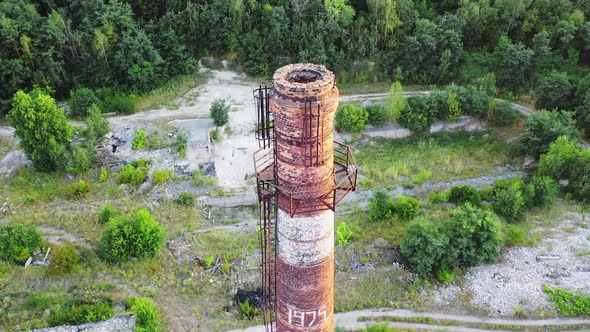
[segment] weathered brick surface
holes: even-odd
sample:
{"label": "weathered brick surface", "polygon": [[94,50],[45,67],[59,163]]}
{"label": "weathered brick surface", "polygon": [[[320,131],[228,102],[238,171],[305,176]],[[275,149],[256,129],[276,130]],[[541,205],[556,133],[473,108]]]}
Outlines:
{"label": "weathered brick surface", "polygon": [[310,64],[296,64],[283,67],[275,72],[270,104],[275,126],[275,140],[277,199],[278,208],[277,227],[276,288],[277,331],[333,331],[334,283],[334,215],[329,206],[333,197],[334,183],[334,161],[333,124],[339,93],[334,80],[334,74],[324,67]]}

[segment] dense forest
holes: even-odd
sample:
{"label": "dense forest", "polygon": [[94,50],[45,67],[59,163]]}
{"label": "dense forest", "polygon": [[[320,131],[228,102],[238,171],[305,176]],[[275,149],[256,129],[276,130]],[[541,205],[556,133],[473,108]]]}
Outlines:
{"label": "dense forest", "polygon": [[287,63],[305,61],[323,64],[336,71],[341,82],[401,81],[405,84],[426,84],[472,83],[488,73],[494,73],[502,96],[531,95],[539,108],[575,110],[582,127],[590,124],[590,23],[590,0],[451,0],[437,1],[415,0],[160,0],[149,1],[129,0],[5,0],[0,3],[0,114],[6,114],[16,91],[50,87],[57,98],[66,98],[74,87],[87,87],[105,95],[140,93],[158,87],[173,76],[194,72],[198,60],[204,56],[223,56],[231,58],[248,74],[267,79],[276,68]]}

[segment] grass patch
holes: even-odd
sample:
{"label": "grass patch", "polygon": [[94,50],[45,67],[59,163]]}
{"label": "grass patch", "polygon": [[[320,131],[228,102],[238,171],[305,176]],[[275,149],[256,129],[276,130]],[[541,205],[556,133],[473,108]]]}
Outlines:
{"label": "grass patch", "polygon": [[141,111],[165,106],[169,109],[177,109],[178,105],[172,101],[176,98],[184,96],[192,89],[204,83],[206,79],[205,75],[198,73],[186,75],[180,75],[173,78],[161,87],[139,96],[136,106],[136,111]]}
{"label": "grass patch", "polygon": [[586,249],[588,250],[580,250],[575,252],[576,256],[585,256],[590,255],[590,249]]}
{"label": "grass patch", "polygon": [[582,316],[590,316],[590,296],[579,293],[573,293],[564,289],[547,287],[545,286],[543,290],[548,296],[550,300],[554,302],[554,305],[560,315],[565,316],[571,316],[575,317]]}
{"label": "grass patch", "polygon": [[367,189],[382,186],[391,187],[405,183],[423,183],[428,180],[435,182],[455,179],[475,177],[485,174],[490,174],[495,167],[516,161],[511,155],[511,145],[491,135],[480,133],[454,132],[456,133],[443,133],[427,137],[412,137],[404,139],[386,139],[380,138],[374,139],[360,146],[356,155],[361,173],[366,178],[360,181],[361,186]]}

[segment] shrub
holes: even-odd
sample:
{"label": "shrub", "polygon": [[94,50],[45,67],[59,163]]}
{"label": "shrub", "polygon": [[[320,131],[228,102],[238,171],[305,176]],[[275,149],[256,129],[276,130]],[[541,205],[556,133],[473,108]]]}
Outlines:
{"label": "shrub", "polygon": [[93,104],[89,109],[87,119],[86,117],[87,128],[84,132],[84,135],[88,141],[88,144],[93,146],[94,145],[101,142],[105,135],[109,132],[110,128],[110,124],[107,119],[102,116],[101,110],[97,106]]}
{"label": "shrub", "polygon": [[496,213],[504,218],[509,222],[514,222],[523,221],[525,214],[525,198],[522,192],[522,182],[521,178],[516,180],[502,180],[496,181],[494,189],[494,197],[493,208]]}
{"label": "shrub", "polygon": [[590,296],[584,295],[580,293],[575,294],[566,290],[558,288],[550,288],[546,286],[543,289],[548,296],[550,300],[554,302],[554,305],[561,316],[590,316]]}
{"label": "shrub", "polygon": [[76,145],[72,148],[71,155],[70,166],[66,169],[69,171],[77,174],[81,174],[85,172],[91,168],[94,164],[95,160],[95,152],[93,146],[81,145]]}
{"label": "shrub", "polygon": [[531,182],[528,186],[532,192],[530,199],[530,204],[533,206],[541,206],[545,205],[549,203],[557,196],[559,192],[559,188],[557,182],[553,179],[549,177],[543,176],[535,176]]}
{"label": "shrub", "polygon": [[105,182],[108,178],[109,174],[108,170],[104,167],[101,167],[100,170],[99,181],[101,182]]}
{"label": "shrub", "polygon": [[92,184],[87,182],[83,180],[79,180],[74,182],[67,185],[65,189],[66,196],[73,198],[77,198],[82,197],[89,193],[90,192],[92,188]]}
{"label": "shrub", "polygon": [[573,87],[566,73],[558,72],[555,71],[550,73],[546,76],[541,78],[535,89],[536,104],[537,108],[549,110],[554,108],[565,109],[570,109],[572,105],[571,101],[573,98]]}
{"label": "shrub", "polygon": [[406,100],[404,97],[404,92],[401,83],[398,81],[393,83],[390,89],[390,92],[386,99],[386,106],[385,110],[388,118],[391,121],[397,121],[400,119],[403,109],[406,108]]}
{"label": "shrub", "polygon": [[498,221],[490,211],[481,209],[474,207],[467,203],[454,211],[452,218],[446,223],[448,240],[449,239],[446,259],[449,265],[453,263],[463,267],[468,267],[486,263],[495,262],[500,253],[503,243]]}
{"label": "shrub", "polygon": [[27,157],[32,161],[35,168],[42,171],[51,171],[64,169],[67,165],[67,152],[73,133],[62,108],[58,108],[53,98],[40,89],[35,89],[29,94],[19,91],[14,95],[12,107],[7,116],[8,121],[15,129],[15,134],[20,140],[20,146],[24,151]]}
{"label": "shrub", "polygon": [[571,172],[569,188],[575,198],[581,201],[586,202],[590,202],[590,150],[587,149],[581,152],[579,156],[576,158]]}
{"label": "shrub", "polygon": [[555,111],[551,112],[545,111],[539,111],[533,113],[524,123],[524,129],[521,134],[519,140],[525,153],[538,157],[542,154],[547,152],[551,143],[561,136],[566,136],[571,140],[577,142],[581,135],[575,125],[572,112],[560,111]]}
{"label": "shrub", "polygon": [[162,170],[156,170],[153,172],[152,179],[152,183],[155,185],[162,184],[169,180],[170,176],[171,176],[171,172]]}
{"label": "shrub", "polygon": [[419,202],[416,198],[403,196],[399,196],[396,201],[393,205],[393,211],[403,220],[410,220],[416,217],[418,213],[419,207]]}
{"label": "shrub", "polygon": [[117,181],[120,183],[125,183],[135,185],[141,184],[146,180],[147,176],[147,170],[143,167],[134,167],[133,164],[126,164],[117,175]]}
{"label": "shrub", "polygon": [[98,91],[98,95],[101,100],[100,105],[100,109],[106,112],[113,112],[121,114],[131,114],[135,112],[137,104],[139,100],[138,96],[133,94],[127,95],[121,92],[115,92],[111,89],[103,89]]}
{"label": "shrub", "polygon": [[401,116],[399,120],[400,125],[408,129],[414,133],[421,133],[425,131],[429,127],[430,123],[429,117],[427,112],[426,101],[425,97],[416,97],[408,99],[408,106],[402,110]]}
{"label": "shrub", "polygon": [[387,220],[392,217],[393,200],[386,192],[379,190],[374,192],[373,196],[370,201],[369,206],[370,216],[371,220],[376,221]]}
{"label": "shrub", "polygon": [[183,158],[186,157],[187,137],[186,132],[182,131],[177,134],[176,141],[176,148],[179,155],[179,156]]}
{"label": "shrub", "polygon": [[520,114],[517,110],[513,109],[508,101],[503,101],[498,104],[491,110],[490,115],[491,121],[494,125],[503,127],[512,125],[520,118]]}
{"label": "shrub", "polygon": [[538,166],[538,174],[544,176],[549,176],[555,179],[564,179],[570,177],[572,167],[575,161],[578,157],[581,150],[577,145],[566,136],[560,136],[551,144],[547,153],[542,155],[541,156]]}
{"label": "shrub", "polygon": [[49,273],[55,275],[61,275],[66,274],[72,272],[76,268],[80,261],[80,256],[77,250],[74,246],[70,245],[65,245],[61,246],[54,246],[51,252],[52,256],[48,270]]}
{"label": "shrub", "polygon": [[363,132],[365,129],[368,118],[368,114],[366,110],[351,104],[347,104],[340,108],[337,112],[335,118],[336,126],[341,129],[345,132],[357,134]]}
{"label": "shrub", "polygon": [[127,299],[126,304],[127,308],[132,312],[133,312],[136,318],[136,332],[157,332],[161,330],[161,317],[156,305],[151,299],[140,297],[133,297]]}
{"label": "shrub", "polygon": [[113,316],[112,301],[110,298],[104,298],[98,301],[88,301],[75,298],[69,301],[66,305],[61,307],[56,313],[56,314],[48,319],[48,323],[50,326],[71,325],[77,325],[87,323],[102,321],[109,319]]}
{"label": "shrub", "polygon": [[134,136],[132,140],[132,149],[134,150],[138,150],[143,148],[147,146],[148,142],[147,135],[146,131],[143,129],[140,130],[135,132]]}
{"label": "shrub", "polygon": [[164,230],[146,209],[142,209],[137,212],[135,219],[127,215],[120,215],[110,220],[108,225],[102,233],[98,251],[100,256],[106,260],[111,262],[124,261],[128,260],[132,257],[142,258],[143,257],[153,257],[157,251],[161,248],[165,241],[166,234]]}
{"label": "shrub", "polygon": [[221,136],[217,130],[212,130],[210,133],[210,137],[212,142],[216,142],[221,141],[222,137]]}
{"label": "shrub", "polygon": [[344,222],[340,222],[337,227],[336,230],[336,236],[337,242],[339,247],[342,247],[348,243],[348,242],[352,237],[354,233],[353,231],[348,224]]}
{"label": "shrub", "polygon": [[461,114],[460,102],[459,102],[457,94],[451,91],[447,93],[447,106],[446,113],[443,118],[443,120],[451,121],[455,121]]}
{"label": "shrub", "polygon": [[470,85],[467,86],[455,87],[450,88],[449,91],[457,93],[457,96],[463,113],[479,118],[486,118],[488,110],[488,105],[490,98],[485,91],[481,91]]}
{"label": "shrub", "polygon": [[210,114],[212,119],[214,123],[217,127],[225,125],[229,120],[229,114],[230,106],[226,104],[225,100],[219,99],[213,102],[210,108]]}
{"label": "shrub", "polygon": [[41,244],[41,234],[35,227],[18,224],[6,224],[1,226],[0,227],[0,259],[21,264],[27,260]]}
{"label": "shrub", "polygon": [[507,225],[505,237],[504,237],[506,245],[511,246],[521,246],[527,244],[527,233],[525,229],[518,225],[511,224]]}
{"label": "shrub", "polygon": [[179,205],[186,206],[194,206],[195,202],[195,196],[188,192],[182,192],[179,196],[177,200],[177,202]]}
{"label": "shrub", "polygon": [[442,268],[436,272],[436,276],[438,281],[442,283],[443,285],[447,285],[451,283],[455,279],[455,275],[447,270],[446,268]]}
{"label": "shrub", "polygon": [[101,208],[99,214],[99,221],[102,223],[108,223],[111,219],[120,215],[119,211],[115,206],[110,203],[105,203]]}
{"label": "shrub", "polygon": [[[576,108],[577,119],[579,126],[585,131],[585,136],[590,138],[590,92],[587,92],[583,99],[581,104]],[[590,23],[587,25],[590,27]],[[590,34],[590,28],[589,32]]]}
{"label": "shrub", "polygon": [[386,122],[387,120],[387,112],[386,108],[382,105],[376,104],[372,104],[374,105],[369,105],[364,108],[367,114],[368,114],[367,123],[373,125],[380,125]]}
{"label": "shrub", "polygon": [[89,109],[93,104],[97,104],[99,102],[96,96],[93,91],[87,88],[82,87],[71,91],[70,96],[69,105],[71,110],[71,114],[76,117],[85,117],[88,113]]}
{"label": "shrub", "polygon": [[459,185],[450,189],[448,201],[460,205],[466,203],[470,203],[471,205],[476,206],[480,204],[481,198],[478,191],[474,188],[468,185]]}
{"label": "shrub", "polygon": [[427,276],[432,272],[438,270],[441,263],[441,259],[445,253],[446,248],[449,240],[445,234],[441,233],[439,229],[434,225],[425,221],[417,221],[408,226],[407,231],[400,248],[402,253],[408,260],[412,267],[419,276]]}
{"label": "shrub", "polygon": [[249,299],[247,299],[243,302],[238,302],[238,311],[240,318],[244,319],[246,318],[251,320],[252,319],[260,313],[259,308],[251,304],[250,303]]}

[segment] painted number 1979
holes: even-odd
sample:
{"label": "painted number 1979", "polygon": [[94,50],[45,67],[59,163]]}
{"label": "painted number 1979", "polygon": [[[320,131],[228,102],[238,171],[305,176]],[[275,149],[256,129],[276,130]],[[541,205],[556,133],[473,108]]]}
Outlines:
{"label": "painted number 1979", "polygon": [[290,325],[302,327],[309,327],[321,324],[325,320],[327,315],[326,306],[323,306],[315,310],[307,311],[302,311],[290,308],[288,308],[288,322]]}

